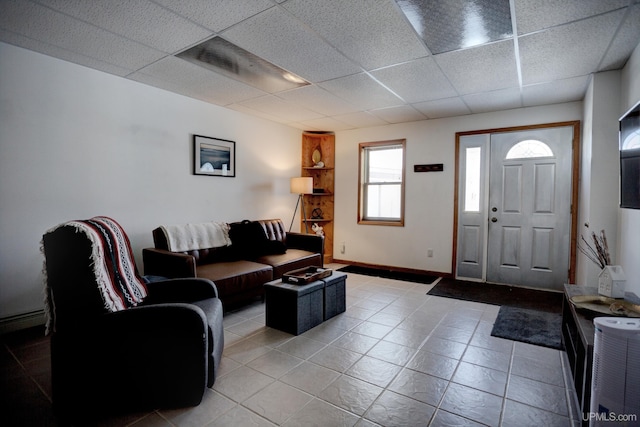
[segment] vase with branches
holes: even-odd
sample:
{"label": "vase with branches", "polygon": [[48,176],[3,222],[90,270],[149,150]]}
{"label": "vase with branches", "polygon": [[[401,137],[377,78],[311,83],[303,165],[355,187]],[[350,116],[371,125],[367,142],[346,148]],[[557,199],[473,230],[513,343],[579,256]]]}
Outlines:
{"label": "vase with branches", "polygon": [[[611,260],[605,231],[602,229],[598,235],[595,231],[591,231],[591,243],[581,234],[581,240],[578,244],[578,249],[591,261],[603,270],[606,266],[611,265]],[[584,226],[588,228],[588,224]]]}

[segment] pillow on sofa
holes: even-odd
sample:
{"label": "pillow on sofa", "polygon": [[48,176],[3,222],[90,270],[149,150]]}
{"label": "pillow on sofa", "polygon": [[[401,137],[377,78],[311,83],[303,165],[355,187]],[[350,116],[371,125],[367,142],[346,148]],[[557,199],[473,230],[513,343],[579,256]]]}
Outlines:
{"label": "pillow on sofa", "polygon": [[230,224],[229,234],[236,256],[243,258],[254,258],[262,255],[273,254],[280,254],[286,252],[286,247],[283,242],[269,240],[264,229],[260,223],[255,221],[244,220],[240,222]]}

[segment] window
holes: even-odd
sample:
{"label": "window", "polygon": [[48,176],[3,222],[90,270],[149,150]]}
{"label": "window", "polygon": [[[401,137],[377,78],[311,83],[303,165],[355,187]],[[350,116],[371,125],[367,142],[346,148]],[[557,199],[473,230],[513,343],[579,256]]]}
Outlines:
{"label": "window", "polygon": [[464,212],[480,212],[480,194],[481,172],[481,147],[466,147],[466,159],[465,184],[464,189],[465,193],[464,198]]}
{"label": "window", "polygon": [[508,152],[505,159],[535,158],[546,157],[552,157],[553,153],[550,147],[542,141],[534,140],[524,140],[514,145]]}
{"label": "window", "polygon": [[359,174],[359,191],[358,222],[362,224],[391,225],[404,226],[404,182],[405,170],[404,166],[405,150],[405,140],[395,140],[364,143],[359,144],[360,159]]}

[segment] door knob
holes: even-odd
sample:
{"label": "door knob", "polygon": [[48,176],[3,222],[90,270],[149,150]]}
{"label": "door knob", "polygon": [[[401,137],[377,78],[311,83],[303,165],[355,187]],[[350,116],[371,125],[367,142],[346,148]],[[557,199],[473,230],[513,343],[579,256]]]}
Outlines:
{"label": "door knob", "polygon": [[496,217],[492,217],[491,220],[491,222],[495,222],[493,223],[497,222],[497,218]]}
{"label": "door knob", "polygon": [[497,211],[497,207],[492,207],[491,211],[492,209],[492,212],[496,212]]}

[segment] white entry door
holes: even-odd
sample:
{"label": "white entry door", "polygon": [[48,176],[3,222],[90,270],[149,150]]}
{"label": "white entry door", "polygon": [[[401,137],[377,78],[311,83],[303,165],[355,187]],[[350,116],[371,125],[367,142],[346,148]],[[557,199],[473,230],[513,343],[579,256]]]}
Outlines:
{"label": "white entry door", "polygon": [[472,133],[460,136],[458,140],[458,156],[456,272],[458,278],[539,288],[561,290],[564,283],[568,282],[570,268],[572,217],[571,210],[572,190],[574,125],[490,133]]}
{"label": "white entry door", "polygon": [[487,260],[486,278],[487,282],[502,283],[549,289],[562,289],[562,285],[568,281],[569,270],[571,223],[571,193],[573,128],[570,126],[492,134],[490,138],[490,169],[489,176]]}

